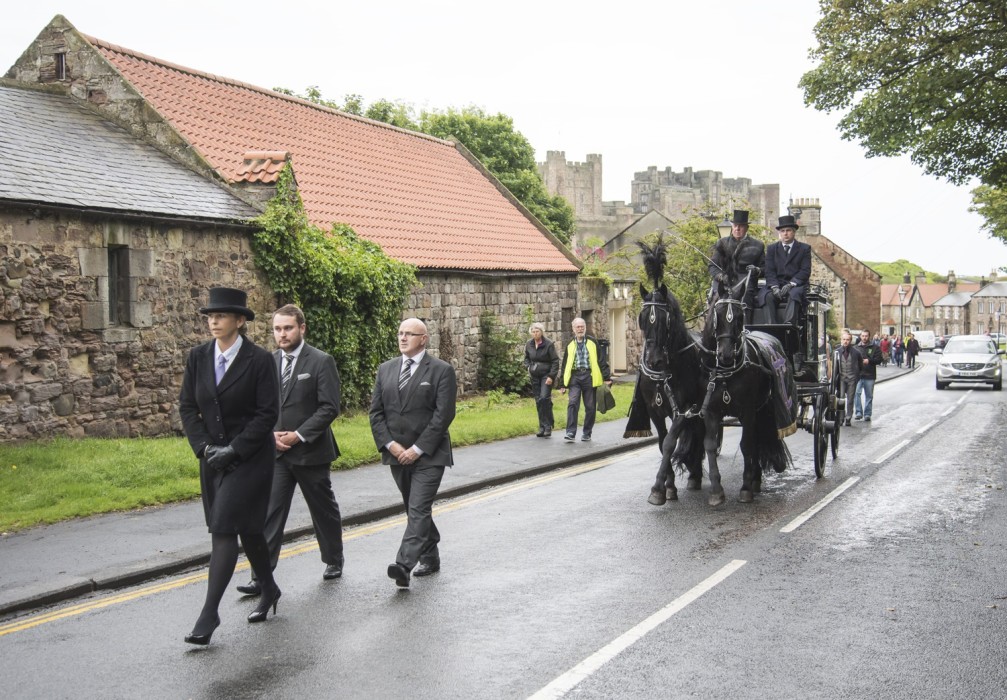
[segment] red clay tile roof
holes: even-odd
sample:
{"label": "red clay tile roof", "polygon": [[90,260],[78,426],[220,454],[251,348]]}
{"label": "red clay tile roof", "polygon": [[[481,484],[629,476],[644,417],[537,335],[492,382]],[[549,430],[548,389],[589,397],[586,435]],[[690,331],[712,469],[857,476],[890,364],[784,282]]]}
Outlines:
{"label": "red clay tile roof", "polygon": [[349,224],[359,235],[380,245],[389,256],[426,268],[574,273],[578,268],[450,142],[372,121],[240,82],[177,66],[91,37],[86,37],[138,92],[187,139],[228,182],[247,178],[246,154],[251,150],[290,153],[298,184],[310,221],[327,231],[336,222]]}
{"label": "red clay tile roof", "polygon": [[282,170],[291,155],[287,152],[250,151],[244,154],[244,163],[230,182],[244,181],[271,184],[276,183]]}

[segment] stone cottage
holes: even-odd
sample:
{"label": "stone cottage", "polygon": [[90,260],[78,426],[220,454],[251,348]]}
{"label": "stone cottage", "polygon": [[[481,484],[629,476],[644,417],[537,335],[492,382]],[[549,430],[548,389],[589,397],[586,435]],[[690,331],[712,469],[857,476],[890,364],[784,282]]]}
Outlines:
{"label": "stone cottage", "polygon": [[[180,428],[176,407],[179,382],[188,348],[206,337],[197,312],[212,285],[236,286],[249,290],[254,308],[269,308],[274,296],[252,263],[247,220],[258,212],[224,187],[188,169],[57,90],[23,89],[0,83],[0,150],[5,156],[0,181],[0,441],[47,436],[131,436],[164,434]],[[252,331],[268,332],[268,324]]]}
{"label": "stone cottage", "polygon": [[229,185],[232,195],[259,208],[270,191],[260,179],[289,158],[310,220],[325,231],[335,223],[349,224],[360,236],[379,244],[388,255],[416,266],[421,286],[411,295],[405,313],[428,320],[433,351],[455,364],[461,391],[474,389],[480,358],[479,316],[485,311],[493,312],[505,326],[524,330],[526,313],[545,323],[549,333],[558,336],[578,309],[578,261],[462,145],[336,111],[304,100],[167,62],[79,33],[64,17],[56,16],[6,74],[7,84],[43,86],[64,94],[204,177]]}

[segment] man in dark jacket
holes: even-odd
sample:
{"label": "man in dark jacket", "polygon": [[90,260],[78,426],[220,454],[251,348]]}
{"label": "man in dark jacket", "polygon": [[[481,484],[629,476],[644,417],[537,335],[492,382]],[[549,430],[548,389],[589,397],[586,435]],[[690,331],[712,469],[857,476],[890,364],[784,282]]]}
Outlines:
{"label": "man in dark jacket", "polygon": [[864,359],[860,352],[852,343],[852,333],[844,330],[841,336],[841,344],[836,350],[833,362],[833,371],[839,374],[839,395],[846,398],[845,419],[845,425],[851,425],[851,418],[855,397],[855,393]]}
{"label": "man in dark jacket", "polygon": [[[765,273],[766,284],[760,293],[759,305],[765,307],[768,323],[782,322],[792,324],[797,322],[799,310],[803,307],[807,288],[810,280],[812,251],[808,244],[795,240],[798,226],[794,217],[787,215],[779,218],[777,229],[780,239],[766,248]],[[778,318],[777,304],[785,304],[784,318]]]}
{"label": "man in dark jacket", "polygon": [[[870,423],[872,415],[873,394],[876,377],[876,368],[882,361],[882,355],[879,347],[872,342],[870,331],[866,329],[861,331],[859,344],[857,348],[863,357],[861,361],[860,374],[856,387],[855,410],[854,420],[863,420]],[[863,394],[863,403],[860,401]]]}
{"label": "man in dark jacket", "polygon": [[756,299],[757,281],[766,264],[766,253],[764,243],[747,235],[749,227],[749,212],[745,210],[734,210],[731,235],[717,241],[711,252],[708,270],[713,282],[713,291],[715,296],[721,284],[737,284],[743,282],[747,274],[751,276],[743,300],[746,305],[745,316],[746,324],[751,322]]}

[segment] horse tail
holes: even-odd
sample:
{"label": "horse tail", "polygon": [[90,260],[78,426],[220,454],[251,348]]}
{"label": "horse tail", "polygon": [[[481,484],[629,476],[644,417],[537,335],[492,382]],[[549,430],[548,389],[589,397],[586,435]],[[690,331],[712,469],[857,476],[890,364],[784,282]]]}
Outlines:
{"label": "horse tail", "polygon": [[704,442],[705,438],[705,421],[698,417],[686,418],[672,426],[672,434],[677,433],[677,441],[675,449],[671,456],[671,463],[679,474],[687,472],[691,475],[702,474],[702,463],[705,456]]}
{"label": "horse tail", "polygon": [[770,468],[779,473],[785,471],[792,463],[792,456],[785,442],[780,436],[772,411],[760,410],[757,414],[757,423],[756,428],[758,440],[757,462],[763,472],[768,472]]}

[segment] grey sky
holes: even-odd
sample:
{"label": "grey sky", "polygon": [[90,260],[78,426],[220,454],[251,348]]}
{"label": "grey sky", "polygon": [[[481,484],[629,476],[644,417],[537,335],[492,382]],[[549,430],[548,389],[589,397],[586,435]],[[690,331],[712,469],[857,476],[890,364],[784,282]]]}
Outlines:
{"label": "grey sky", "polygon": [[837,118],[805,108],[797,82],[810,65],[807,55],[818,14],[818,0],[778,0],[769,4],[737,0],[597,3],[565,0],[512,0],[504,4],[438,0],[422,3],[388,0],[378,3],[288,1],[135,3],[118,0],[40,0],[6,6],[0,30],[0,70],[6,71],[54,14],[63,13],[80,31],[168,61],[266,87],[284,86],[299,91],[314,84],[330,99],[357,92],[370,101],[381,97],[430,108],[473,105],[510,115],[543,161],[547,150],[565,151],[568,160],[583,161],[588,152],[604,156],[604,199],[629,200],[632,174],[649,166],[721,170],[726,177],[749,177],[756,183],[780,183],[782,198],[818,197],[823,205],[823,233],[862,260],[892,261],[904,257],[934,272],[978,276],[1007,263],[1007,247],[980,231],[981,218],[968,212],[969,188],[955,187],[922,174],[908,159],[866,159],[859,144],[842,141],[834,127]]}

